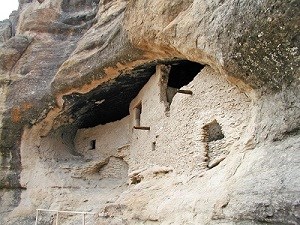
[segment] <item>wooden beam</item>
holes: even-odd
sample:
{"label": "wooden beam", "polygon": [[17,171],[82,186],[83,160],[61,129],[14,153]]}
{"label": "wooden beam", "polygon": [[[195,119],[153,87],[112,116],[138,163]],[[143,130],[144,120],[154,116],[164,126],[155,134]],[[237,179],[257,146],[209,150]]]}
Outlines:
{"label": "wooden beam", "polygon": [[144,130],[150,130],[150,127],[145,127],[137,126],[132,127],[135,129]]}
{"label": "wooden beam", "polygon": [[188,90],[177,90],[177,93],[187,94],[191,95],[194,93],[192,91]]}

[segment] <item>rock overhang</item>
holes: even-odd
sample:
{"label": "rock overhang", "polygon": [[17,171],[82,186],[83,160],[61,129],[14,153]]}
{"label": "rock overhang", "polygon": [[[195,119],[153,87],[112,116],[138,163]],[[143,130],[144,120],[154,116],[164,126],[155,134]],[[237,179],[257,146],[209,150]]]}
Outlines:
{"label": "rock overhang", "polygon": [[[176,69],[180,69],[180,66],[184,67],[188,66],[191,71],[197,71],[204,67],[203,65],[183,59],[175,59],[157,60],[140,65],[132,69],[132,70],[121,73],[115,78],[99,85],[95,88],[88,92],[83,94],[79,93],[74,93],[63,96],[64,103],[62,115],[67,116],[72,118],[72,122],[76,124],[78,128],[88,128],[122,119],[129,114],[129,107],[130,103],[137,95],[142,88],[156,71],[156,65],[163,64],[172,66]],[[181,70],[180,76],[184,76]]]}
{"label": "rock overhang", "polygon": [[74,93],[63,97],[64,103],[64,112],[72,117],[79,128],[83,128],[92,127],[97,125],[119,120],[129,114],[128,110],[130,101],[136,96],[138,92],[155,72],[155,66],[154,62],[149,64],[140,66],[127,73],[121,74],[116,78],[99,85],[94,89],[84,94]]}

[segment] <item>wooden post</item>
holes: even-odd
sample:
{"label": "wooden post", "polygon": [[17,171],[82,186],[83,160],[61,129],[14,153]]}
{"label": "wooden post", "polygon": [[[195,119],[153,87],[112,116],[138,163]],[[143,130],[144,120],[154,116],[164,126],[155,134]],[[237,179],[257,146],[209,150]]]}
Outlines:
{"label": "wooden post", "polygon": [[188,90],[177,90],[177,93],[187,94],[191,95],[194,93],[192,91]]}
{"label": "wooden post", "polygon": [[145,127],[137,126],[132,127],[135,129],[144,130],[150,130],[150,127]]}

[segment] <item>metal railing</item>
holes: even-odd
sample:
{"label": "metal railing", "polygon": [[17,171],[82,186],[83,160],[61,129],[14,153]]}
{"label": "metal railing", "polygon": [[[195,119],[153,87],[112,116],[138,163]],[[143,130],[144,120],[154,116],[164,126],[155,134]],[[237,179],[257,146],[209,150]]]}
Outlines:
{"label": "metal railing", "polygon": [[59,225],[59,214],[82,214],[82,225],[86,225],[86,215],[97,215],[97,213],[89,212],[70,211],[51,210],[45,209],[36,209],[36,216],[35,225],[38,225],[38,220],[39,212],[41,211],[48,212],[52,212],[56,213],[55,225]]}

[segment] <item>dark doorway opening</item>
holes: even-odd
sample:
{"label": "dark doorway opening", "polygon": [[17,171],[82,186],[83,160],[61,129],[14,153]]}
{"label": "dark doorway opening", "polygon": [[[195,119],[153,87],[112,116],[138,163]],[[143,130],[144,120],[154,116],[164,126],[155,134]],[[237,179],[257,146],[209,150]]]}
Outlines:
{"label": "dark doorway opening", "polygon": [[212,121],[212,122],[208,124],[203,127],[203,133],[202,135],[205,149],[205,153],[207,158],[207,167],[210,169],[218,165],[225,158],[227,154],[225,149],[222,146],[222,142],[221,140],[225,138],[224,134],[223,133],[221,125],[215,120]]}
{"label": "dark doorway opening", "polygon": [[222,129],[219,123],[215,120],[210,123],[206,125],[203,127],[204,135],[204,141],[209,142],[220,140],[224,138],[224,133],[223,135]]}

